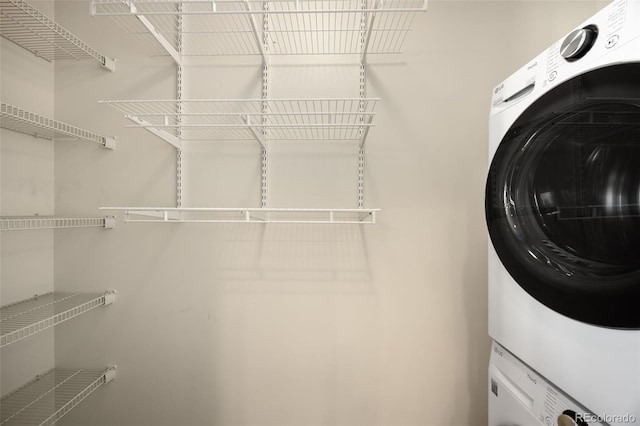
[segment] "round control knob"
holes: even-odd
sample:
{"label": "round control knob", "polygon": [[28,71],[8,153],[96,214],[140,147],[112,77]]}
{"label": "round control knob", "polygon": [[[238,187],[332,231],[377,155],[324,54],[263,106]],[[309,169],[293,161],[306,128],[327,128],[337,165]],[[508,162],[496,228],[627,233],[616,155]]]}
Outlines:
{"label": "round control knob", "polygon": [[566,410],[558,416],[557,423],[558,426],[588,426],[588,425],[581,416],[576,413],[575,411],[571,410]]}
{"label": "round control knob", "polygon": [[593,26],[588,26],[583,28],[575,30],[568,35],[561,44],[560,50],[560,54],[566,61],[574,61],[583,57],[592,47],[597,37],[597,27]]}
{"label": "round control knob", "polygon": [[558,418],[557,421],[557,425],[560,426],[577,426],[577,423],[569,416],[565,414],[561,414]]}

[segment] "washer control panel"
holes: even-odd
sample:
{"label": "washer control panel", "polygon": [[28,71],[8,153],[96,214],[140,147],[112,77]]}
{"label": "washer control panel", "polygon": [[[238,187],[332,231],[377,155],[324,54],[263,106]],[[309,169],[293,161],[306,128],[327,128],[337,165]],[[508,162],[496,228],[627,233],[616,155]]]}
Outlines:
{"label": "washer control panel", "polygon": [[593,25],[589,25],[585,27],[577,29],[571,32],[563,41],[560,48],[560,54],[566,61],[574,61],[583,57],[592,47],[597,38],[598,32],[597,26]]}
{"label": "washer control panel", "polygon": [[605,56],[613,64],[620,60],[619,55],[628,56],[630,50],[632,55],[637,55],[637,48],[632,47],[640,37],[640,27],[637,23],[640,19],[640,0],[614,0],[594,16],[551,46],[494,88],[492,99],[492,114],[500,112],[526,99],[535,99],[538,94],[549,90],[554,86],[580,73],[591,69],[600,62],[605,62]]}
{"label": "washer control panel", "polygon": [[[567,395],[496,342],[493,342],[489,372],[489,390],[490,406],[498,406],[517,405],[525,418],[531,420],[528,424],[521,418],[500,418],[496,425],[491,424],[488,426],[497,426],[502,423],[526,426],[532,425],[557,426],[606,426],[597,421],[598,417]],[[498,419],[501,413],[493,416]],[[511,410],[514,414],[517,410]]]}

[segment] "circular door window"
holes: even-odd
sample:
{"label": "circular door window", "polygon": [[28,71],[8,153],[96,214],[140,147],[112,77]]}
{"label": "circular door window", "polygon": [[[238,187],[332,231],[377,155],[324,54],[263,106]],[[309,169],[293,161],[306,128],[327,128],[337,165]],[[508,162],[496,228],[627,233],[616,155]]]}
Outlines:
{"label": "circular door window", "polygon": [[508,131],[498,148],[491,164],[486,189],[486,219],[491,240],[504,266],[521,287],[540,302],[560,313],[577,320],[603,326],[621,328],[640,328],[640,63],[630,63],[598,69],[573,78],[545,94],[523,113]]}

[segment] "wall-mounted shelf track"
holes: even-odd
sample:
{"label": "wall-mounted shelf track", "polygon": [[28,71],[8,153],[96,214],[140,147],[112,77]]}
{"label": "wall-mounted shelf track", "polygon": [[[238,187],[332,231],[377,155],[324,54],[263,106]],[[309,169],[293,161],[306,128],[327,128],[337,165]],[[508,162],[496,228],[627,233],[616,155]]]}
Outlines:
{"label": "wall-mounted shelf track", "polygon": [[23,0],[0,0],[0,35],[38,56],[48,61],[60,59],[95,59],[104,67],[112,71],[116,68],[114,59],[106,57],[67,30]]}
{"label": "wall-mounted shelf track", "polygon": [[111,381],[115,376],[115,367],[109,367],[105,369],[74,369],[58,368],[50,370],[38,376],[33,380],[14,391],[2,397],[0,404],[0,426],[52,426],[80,402],[101,386]]}
{"label": "wall-mounted shelf track", "polygon": [[[399,54],[417,13],[426,11],[427,0],[91,0],[93,16],[111,16],[126,32],[139,36],[151,47],[150,54],[170,55],[177,66],[177,100],[111,100],[104,103],[124,113],[134,124],[129,127],[142,127],[177,149],[176,178],[177,208],[135,207],[105,208],[122,211],[127,222],[199,222],[339,223],[375,223],[376,209],[364,209],[364,145],[373,122],[376,99],[366,97],[366,66],[367,54]],[[354,141],[359,143],[358,162],[358,196],[356,209],[269,208],[268,187],[269,141]],[[261,208],[186,208],[183,191],[183,148],[192,143],[216,140],[257,140],[261,145]],[[359,66],[360,98],[324,99],[271,99],[269,95],[269,58],[275,55],[356,55]],[[184,81],[183,58],[191,56],[214,56],[219,55],[259,55],[262,59],[262,99],[182,99],[182,89]]]}
{"label": "wall-mounted shelf track", "polygon": [[115,139],[111,137],[107,137],[49,118],[34,113],[5,103],[0,103],[0,127],[37,137],[52,140],[56,138],[71,138],[89,141],[96,143],[105,148],[112,149],[115,147]]}
{"label": "wall-mounted shelf track", "polygon": [[64,217],[31,216],[27,217],[0,217],[0,231],[21,231],[28,230],[51,229],[77,228],[90,227],[97,227],[107,229],[112,229],[115,225],[115,218],[111,216],[103,217],[84,217],[80,218]]}
{"label": "wall-mounted shelf track", "polygon": [[189,208],[137,207],[102,207],[106,210],[121,210],[124,214],[124,221],[129,222],[164,223],[292,223],[309,224],[313,223],[322,224],[375,224],[377,209],[314,209],[292,208]]}
{"label": "wall-mounted shelf track", "polygon": [[[151,37],[162,53],[169,54],[180,64],[180,56],[247,55],[261,55],[265,58],[270,55],[375,54],[399,53],[412,24],[415,14],[426,10],[427,0],[228,0],[92,0],[92,14],[113,16],[127,32],[140,36]],[[180,33],[184,39],[182,51],[177,47]],[[183,17],[184,30],[180,31],[177,16]],[[266,17],[269,26],[263,26]]]}
{"label": "wall-mounted shelf track", "polygon": [[97,307],[112,304],[115,299],[115,292],[108,291],[103,293],[50,293],[39,295],[27,300],[0,307],[0,348],[21,340],[83,314]]}
{"label": "wall-mounted shelf track", "polygon": [[378,99],[368,98],[342,98],[338,99],[280,99],[206,100],[118,100],[102,102],[125,113],[126,117],[135,123],[134,127],[142,127],[180,149],[180,142],[222,140],[257,140],[264,146],[266,140],[338,140],[357,141],[364,144],[369,129],[373,124],[374,112]]}

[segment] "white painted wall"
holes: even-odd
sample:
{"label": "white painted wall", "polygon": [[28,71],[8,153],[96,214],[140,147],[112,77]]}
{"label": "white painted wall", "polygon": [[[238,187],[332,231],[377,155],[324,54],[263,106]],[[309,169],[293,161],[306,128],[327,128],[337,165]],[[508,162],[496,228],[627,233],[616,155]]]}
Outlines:
{"label": "white painted wall", "polygon": [[[55,281],[57,290],[118,290],[118,302],[99,314],[66,324],[56,331],[56,359],[60,365],[118,365],[118,377],[64,418],[63,425],[375,425],[482,426],[486,417],[486,373],[489,344],[486,327],[486,241],[483,206],[489,98],[492,87],[603,4],[592,0],[560,2],[532,1],[433,1],[427,14],[418,18],[401,57],[372,58],[368,73],[368,95],[383,98],[367,146],[365,205],[382,209],[377,226],[130,224],[119,222],[115,230],[79,230],[55,235]],[[89,64],[56,63],[55,100],[57,118],[82,123],[89,129],[118,136],[117,151],[108,152],[79,141],[55,144],[55,213],[94,215],[100,205],[174,205],[175,151],[143,130],[124,128],[128,122],[118,113],[96,103],[102,99],[155,99],[175,97],[175,75],[170,59],[148,57],[108,18],[89,18],[86,2],[57,1],[57,19],[92,44],[119,59],[116,73],[109,73]],[[274,144],[271,159],[270,192],[272,206],[310,206],[355,204],[355,157],[349,147],[318,147],[320,154],[313,156],[309,144]],[[188,151],[188,202],[192,205],[229,206],[259,205],[259,151],[256,143],[205,145]],[[272,66],[272,96],[358,96],[356,67],[329,59],[329,65],[308,67],[284,59]],[[201,60],[189,62],[186,91],[192,97],[260,97],[260,66],[254,59]]]}
{"label": "white painted wall", "polygon": [[[0,128],[0,216],[49,215],[54,214],[54,185],[53,142]],[[14,233],[10,232],[0,233],[0,305],[9,304],[53,291],[54,273],[53,231],[44,230]],[[5,103],[49,117],[54,117],[54,66],[3,38],[0,41],[0,99]],[[8,346],[0,351],[0,394],[5,394],[54,366],[54,346],[53,331],[49,330],[31,339]],[[53,16],[53,4],[49,2],[33,2],[47,16]]]}

